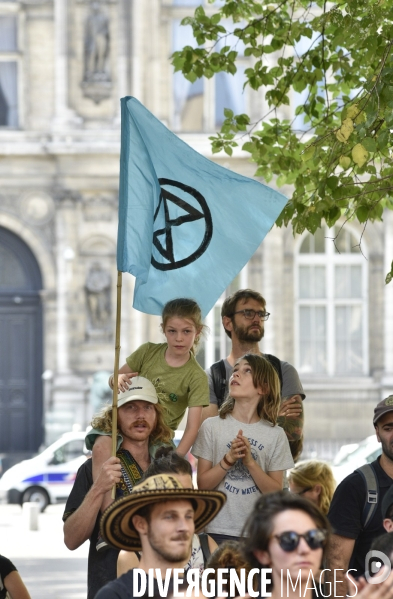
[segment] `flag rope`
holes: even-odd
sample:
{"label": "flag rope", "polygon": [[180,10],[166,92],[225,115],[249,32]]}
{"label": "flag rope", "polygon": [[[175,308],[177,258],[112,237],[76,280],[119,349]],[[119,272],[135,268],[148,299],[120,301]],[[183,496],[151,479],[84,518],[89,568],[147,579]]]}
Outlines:
{"label": "flag rope", "polygon": [[[112,412],[112,456],[116,456],[117,444],[117,413],[118,391],[119,360],[120,352],[120,333],[121,311],[121,302],[122,280],[122,272],[118,270],[117,281],[117,292],[116,315],[115,351],[115,353],[113,383]],[[112,488],[112,499],[115,499],[116,489],[116,484]]]}

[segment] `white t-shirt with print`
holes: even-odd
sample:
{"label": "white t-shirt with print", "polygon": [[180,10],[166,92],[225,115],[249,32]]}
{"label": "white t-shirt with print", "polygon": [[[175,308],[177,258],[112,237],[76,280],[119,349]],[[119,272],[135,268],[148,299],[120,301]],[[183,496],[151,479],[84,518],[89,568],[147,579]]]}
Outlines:
{"label": "white t-shirt with print", "polygon": [[[269,422],[262,420],[252,424],[246,424],[237,420],[228,414],[224,420],[220,416],[208,418],[202,424],[191,452],[195,457],[206,459],[216,465],[228,451],[233,440],[241,429],[250,442],[252,455],[264,472],[285,470],[294,466],[287,437],[283,429],[277,425],[273,427]],[[246,520],[261,493],[248,470],[239,459],[227,473],[215,490],[223,491],[227,496],[227,502],[217,516],[205,529],[206,533],[240,536]]]}

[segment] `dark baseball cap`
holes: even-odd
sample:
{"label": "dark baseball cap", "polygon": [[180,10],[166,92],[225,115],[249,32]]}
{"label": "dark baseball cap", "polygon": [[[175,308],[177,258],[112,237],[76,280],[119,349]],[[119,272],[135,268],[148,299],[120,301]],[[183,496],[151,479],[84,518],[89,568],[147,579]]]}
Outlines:
{"label": "dark baseball cap", "polygon": [[389,510],[389,509],[393,503],[393,484],[388,490],[383,499],[382,502],[381,506],[382,516],[383,519],[387,518],[387,514]]}
{"label": "dark baseball cap", "polygon": [[389,412],[393,412],[393,395],[390,395],[385,399],[378,403],[374,410],[374,415],[373,422],[374,426],[380,418],[385,414]]}

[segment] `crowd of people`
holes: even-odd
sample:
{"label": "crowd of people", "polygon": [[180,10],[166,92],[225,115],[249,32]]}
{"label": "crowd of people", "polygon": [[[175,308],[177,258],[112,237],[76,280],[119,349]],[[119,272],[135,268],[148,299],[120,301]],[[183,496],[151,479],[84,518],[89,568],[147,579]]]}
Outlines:
{"label": "crowd of people", "polygon": [[[167,342],[159,344],[146,343],[129,356],[119,371],[118,381],[109,378],[109,385],[118,389],[116,439],[112,439],[112,406],[108,406],[95,416],[85,441],[92,454],[79,469],[63,515],[65,544],[72,551],[89,539],[88,576],[88,599],[130,599],[136,597],[173,597],[186,588],[189,596],[198,596],[198,580],[210,585],[206,596],[232,596],[282,597],[357,596],[361,599],[393,599],[393,464],[393,395],[376,404],[372,421],[382,450],[380,457],[346,477],[336,488],[330,465],[316,460],[299,462],[303,440],[303,390],[296,368],[274,356],[262,353],[259,347],[269,315],[263,296],[246,288],[227,298],[222,307],[222,324],[231,342],[230,354],[204,372],[194,357],[204,327],[198,303],[184,297],[167,303],[162,313],[162,330]],[[0,599],[31,599],[14,563],[0,555]],[[178,448],[173,443],[174,433],[187,412],[186,426]],[[196,488],[188,455],[189,450],[197,460]],[[141,591],[137,575],[154,572]],[[172,573],[182,571],[185,582],[179,587]],[[230,573],[223,581],[222,572]]]}
{"label": "crowd of people", "polygon": [[[163,311],[161,324],[166,343],[146,343],[128,357],[115,382],[113,374],[109,380],[110,387],[118,386],[116,456],[112,456],[112,406],[95,416],[85,442],[93,454],[79,470],[63,516],[65,545],[72,551],[89,539],[88,578],[88,599],[124,599],[134,597],[135,572],[155,570],[155,580],[145,596],[171,596],[173,580],[165,588],[166,572],[178,568],[201,577],[206,569],[210,583],[219,581],[215,573],[223,568],[237,573],[268,570],[271,576],[263,582],[251,579],[258,596],[289,597],[300,595],[292,583],[299,579],[303,597],[356,595],[364,599],[393,599],[393,577],[386,572],[371,580],[378,568],[365,562],[372,551],[393,555],[393,395],[376,405],[373,422],[382,447],[382,457],[352,473],[336,488],[330,466],[320,461],[297,462],[302,449],[305,395],[296,368],[276,357],[261,352],[259,347],[269,315],[264,298],[257,292],[245,288],[227,298],[222,307],[222,324],[231,341],[230,353],[204,372],[195,359],[196,348],[204,329],[200,309],[194,300],[180,298],[167,303]],[[187,411],[186,427],[178,448],[173,445],[173,435]],[[185,457],[190,450],[197,460],[197,484],[194,488],[191,466]],[[234,591],[220,581],[219,590]]]}

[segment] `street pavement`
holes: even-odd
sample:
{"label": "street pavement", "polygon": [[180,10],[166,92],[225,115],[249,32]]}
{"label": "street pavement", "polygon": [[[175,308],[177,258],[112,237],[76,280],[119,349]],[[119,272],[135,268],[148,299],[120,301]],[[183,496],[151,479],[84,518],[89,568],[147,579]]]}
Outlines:
{"label": "street pavement", "polygon": [[39,530],[35,531],[28,530],[28,524],[23,515],[22,508],[16,505],[0,505],[0,553],[11,560],[17,568],[24,582],[30,593],[32,599],[86,599],[87,593],[87,559],[89,542],[87,542],[75,551],[70,551],[64,546],[62,516],[64,509],[64,504],[48,506],[44,513],[39,515],[38,524]]}

